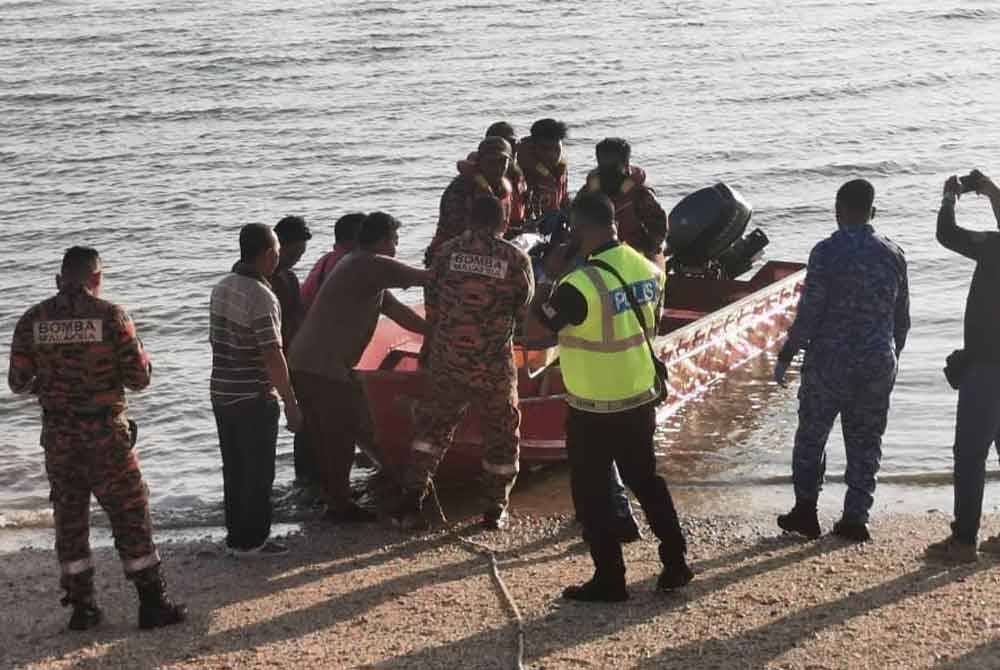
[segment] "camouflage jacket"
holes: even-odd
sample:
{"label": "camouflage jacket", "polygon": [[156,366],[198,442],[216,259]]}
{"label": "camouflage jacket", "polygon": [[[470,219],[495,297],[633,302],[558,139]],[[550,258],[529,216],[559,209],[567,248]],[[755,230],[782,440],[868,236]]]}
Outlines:
{"label": "camouflage jacket", "polygon": [[445,190],[441,198],[438,224],[433,238],[425,253],[425,265],[429,268],[438,249],[442,244],[466,231],[468,227],[469,209],[473,200],[480,195],[492,195],[500,199],[503,206],[505,219],[504,224],[505,229],[510,223],[514,197],[513,187],[507,177],[503,178],[499,195],[495,193],[483,177],[476,171],[460,164],[460,173]]}
{"label": "camouflage jacket", "polygon": [[526,254],[509,243],[484,231],[470,230],[442,245],[435,257],[430,269],[431,277],[426,292],[430,322],[429,363],[435,374],[444,374],[474,385],[490,385],[514,373],[512,341],[517,321],[523,320],[533,295],[534,281],[530,260]]}
{"label": "camouflage jacket", "polygon": [[63,291],[28,310],[17,323],[13,336],[8,382],[12,392],[37,394],[43,408],[50,411],[89,412],[105,410],[120,412],[126,408],[124,388],[139,390],[149,385],[151,374],[150,360],[137,336],[133,322],[121,307],[93,296],[82,289]]}
{"label": "camouflage jacket", "polygon": [[907,268],[903,251],[889,239],[876,234],[870,224],[839,230],[813,248],[809,258],[804,290],[799,302],[797,316],[789,331],[787,341],[779,355],[779,360],[790,361],[800,349],[808,349],[809,354],[851,358],[857,354],[894,349],[897,354],[903,349],[910,326]]}

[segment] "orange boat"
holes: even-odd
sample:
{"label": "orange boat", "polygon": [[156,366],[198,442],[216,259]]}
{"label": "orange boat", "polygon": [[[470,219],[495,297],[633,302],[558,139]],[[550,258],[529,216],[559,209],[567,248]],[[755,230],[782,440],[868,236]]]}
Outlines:
{"label": "orange boat", "polygon": [[[793,319],[805,277],[804,264],[776,261],[764,263],[749,281],[725,278],[725,272],[677,272],[669,277],[659,334],[653,342],[654,351],[666,364],[669,371],[669,398],[657,411],[660,420],[701,395],[729,371],[779,346]],[[407,463],[413,432],[413,407],[426,393],[425,373],[419,369],[418,357],[423,337],[404,330],[388,319],[382,319],[357,369],[367,397],[374,422],[375,443],[368,447],[371,456],[389,471],[397,471]],[[522,467],[565,460],[565,390],[558,361],[558,348],[530,351],[514,348],[519,377],[520,408],[522,412],[520,454]],[[483,449],[478,417],[472,410],[457,428],[454,445],[442,463],[438,476],[454,476],[479,470]],[[749,218],[749,206],[737,213],[746,220],[728,232],[741,235]],[[683,230],[684,221],[675,215],[686,199],[671,214],[671,230]],[[704,266],[702,259],[674,255],[682,261],[691,259]],[[726,190],[724,196],[738,200],[738,195]]]}
{"label": "orange boat", "polygon": [[[668,401],[659,407],[658,418],[662,419],[702,394],[709,386],[754,357],[777,348],[792,321],[805,276],[804,264],[772,261],[763,265],[750,281],[673,277],[669,283],[660,334],[654,341],[654,350],[667,364],[670,376]],[[375,442],[371,456],[385,468],[397,470],[406,463],[413,434],[412,407],[425,394],[425,375],[417,367],[422,337],[404,330],[388,319],[382,320],[358,367],[374,420]],[[524,351],[516,347],[521,411],[521,465],[560,461],[566,458],[564,429],[566,408],[557,348],[540,351]],[[478,417],[471,411],[456,431],[455,442],[441,466],[441,475],[478,469],[483,451]]]}

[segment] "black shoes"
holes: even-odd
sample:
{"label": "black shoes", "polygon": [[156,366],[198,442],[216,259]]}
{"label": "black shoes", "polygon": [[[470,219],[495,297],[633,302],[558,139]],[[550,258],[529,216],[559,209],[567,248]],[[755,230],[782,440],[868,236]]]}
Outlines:
{"label": "black shoes", "polygon": [[103,617],[101,611],[93,600],[86,602],[76,602],[72,603],[73,609],[68,628],[75,631],[81,631],[88,630],[96,626],[101,622]]}
{"label": "black shoes", "polygon": [[567,587],[563,592],[563,598],[580,602],[621,602],[629,600],[629,594],[624,583],[614,585],[592,578],[591,580],[581,585]]}
{"label": "black shoes", "polygon": [[871,540],[871,536],[867,524],[842,518],[834,524],[832,532],[835,535],[843,539],[855,542],[867,542]]}
{"label": "black shoes", "polygon": [[666,565],[663,568],[657,582],[657,590],[669,592],[682,587],[692,581],[694,574],[683,559],[679,562]]}
{"label": "black shoes", "polygon": [[784,531],[798,534],[810,539],[815,539],[822,535],[815,506],[802,504],[797,502],[790,512],[777,517],[777,524]]}

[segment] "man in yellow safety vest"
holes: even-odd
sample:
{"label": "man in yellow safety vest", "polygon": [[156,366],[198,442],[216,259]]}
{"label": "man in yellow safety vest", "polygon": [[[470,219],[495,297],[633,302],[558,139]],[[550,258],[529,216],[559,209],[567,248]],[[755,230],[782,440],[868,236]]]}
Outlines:
{"label": "man in yellow safety vest", "polygon": [[612,463],[616,463],[626,484],[637,497],[655,536],[660,540],[659,553],[664,566],[656,588],[667,591],[685,585],[694,577],[685,560],[686,544],[666,481],[656,473],[653,438],[656,423],[655,408],[658,396],[655,369],[646,339],[655,335],[665,283],[664,273],[635,249],[617,241],[613,203],[601,192],[580,193],[571,206],[571,233],[578,257],[586,259],[580,267],[564,275],[548,300],[540,305],[535,315],[545,328],[558,334],[561,365],[569,408],[566,430],[566,440],[571,472],[571,491],[578,518],[590,535],[590,551],[595,567],[594,577],[584,584],[567,588],[562,595],[573,600],[614,602],[628,599],[622,551],[608,497]]}

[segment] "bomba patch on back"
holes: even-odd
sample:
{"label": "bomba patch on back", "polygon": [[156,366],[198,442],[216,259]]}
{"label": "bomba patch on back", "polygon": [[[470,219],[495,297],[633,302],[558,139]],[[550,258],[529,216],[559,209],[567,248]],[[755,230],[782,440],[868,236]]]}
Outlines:
{"label": "bomba patch on back", "polygon": [[34,339],[35,345],[48,345],[97,343],[103,341],[103,323],[101,319],[68,319],[64,320],[38,321],[33,324]]}
{"label": "bomba patch on back", "polygon": [[506,278],[508,270],[508,262],[499,258],[465,253],[452,253],[450,261],[450,269],[454,271],[481,275],[499,279]]}

